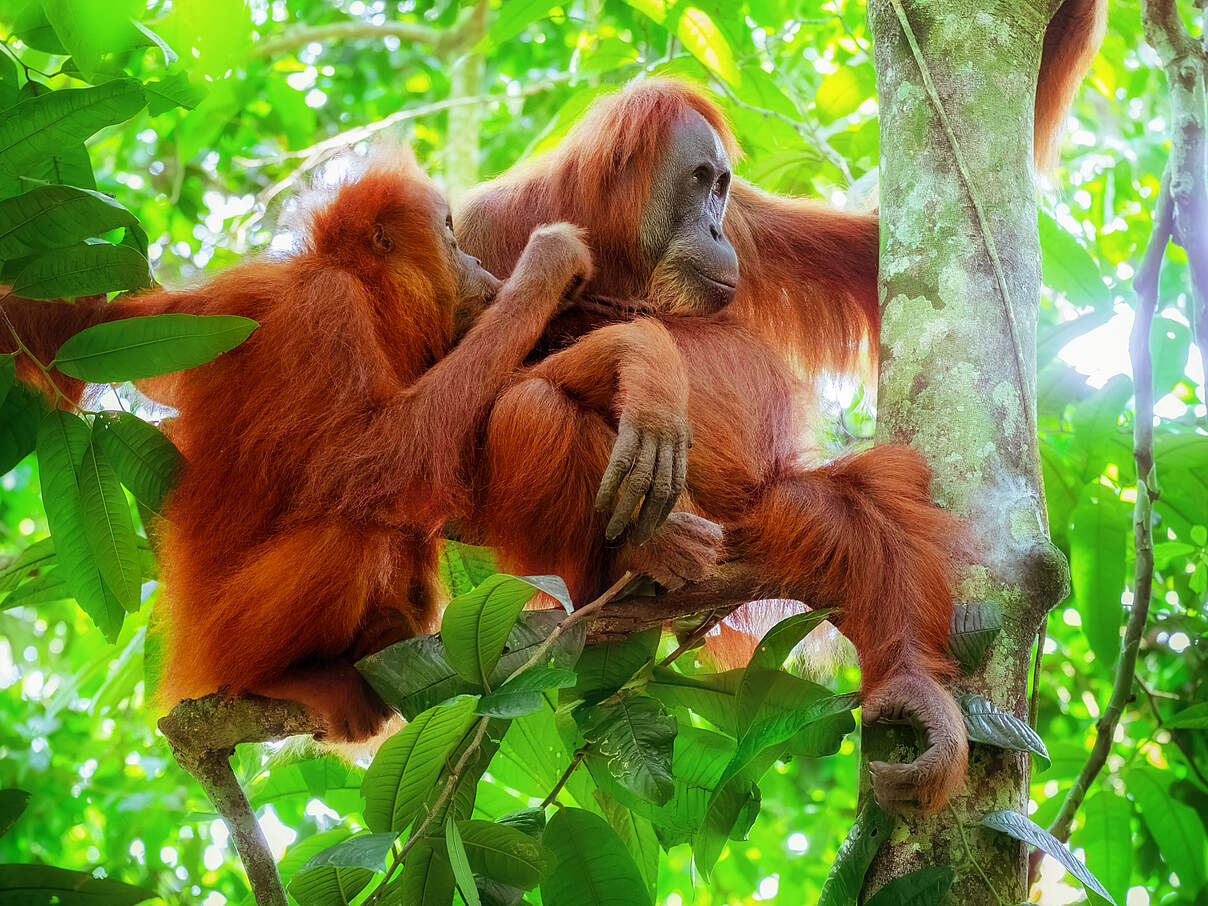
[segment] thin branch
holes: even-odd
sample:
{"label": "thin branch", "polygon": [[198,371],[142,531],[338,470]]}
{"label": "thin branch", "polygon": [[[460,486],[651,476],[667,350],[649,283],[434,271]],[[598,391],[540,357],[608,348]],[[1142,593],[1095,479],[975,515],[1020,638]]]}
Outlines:
{"label": "thin branch", "polygon": [[380,40],[386,37],[392,37],[411,43],[429,45],[436,53],[442,53],[457,45],[460,40],[460,35],[456,28],[436,29],[416,23],[397,21],[378,24],[361,20],[349,20],[320,25],[296,27],[258,44],[255,51],[258,56],[271,59],[314,43],[325,44],[365,38]]}
{"label": "thin branch", "polygon": [[[1141,678],[1137,676],[1136,681],[1138,686],[1146,696],[1147,701],[1159,727],[1167,730],[1170,734],[1172,740],[1186,758],[1189,767],[1206,791],[1208,789],[1208,779],[1201,770],[1196,762],[1193,754],[1175,732],[1167,728],[1157,703],[1157,699],[1161,693],[1150,689]],[[1169,692],[1164,694],[1177,700],[1177,696],[1169,696]]]}
{"label": "thin branch", "polygon": [[1102,769],[1110,752],[1116,728],[1132,695],[1137,657],[1147,619],[1152,593],[1153,571],[1152,505],[1158,496],[1153,453],[1153,389],[1150,335],[1158,298],[1157,287],[1162,254],[1154,249],[1164,250],[1170,235],[1170,220],[1161,213],[1170,207],[1161,201],[1168,190],[1168,183],[1163,181],[1154,228],[1134,284],[1137,292],[1137,310],[1130,340],[1130,354],[1135,386],[1134,453],[1137,470],[1137,484],[1133,523],[1136,566],[1132,608],[1121,645],[1120,657],[1116,666],[1111,696],[1096,725],[1096,738],[1090,755],[1067,794],[1048,831],[1061,841],[1068,841],[1074,818],[1091,785]]}
{"label": "thin branch", "polygon": [[178,763],[196,779],[226,823],[246,871],[258,906],[286,906],[287,901],[275,860],[248,801],[229,763],[237,743],[274,740],[300,734],[311,734],[323,730],[301,704],[253,696],[225,699],[215,694],[200,699],[183,701],[157,723],[167,740]]}
{"label": "thin branch", "polygon": [[558,795],[587,754],[591,744],[586,744],[576,750],[570,763],[551,790],[543,800],[540,806],[543,809],[549,807],[556,799]]}

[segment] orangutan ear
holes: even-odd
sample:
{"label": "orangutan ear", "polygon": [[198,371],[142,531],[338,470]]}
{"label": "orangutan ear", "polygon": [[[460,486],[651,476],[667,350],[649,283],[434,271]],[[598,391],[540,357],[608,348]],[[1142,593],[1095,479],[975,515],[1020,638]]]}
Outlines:
{"label": "orangutan ear", "polygon": [[374,226],[372,243],[375,251],[384,255],[390,252],[393,246],[391,239],[387,235],[384,226],[379,223]]}

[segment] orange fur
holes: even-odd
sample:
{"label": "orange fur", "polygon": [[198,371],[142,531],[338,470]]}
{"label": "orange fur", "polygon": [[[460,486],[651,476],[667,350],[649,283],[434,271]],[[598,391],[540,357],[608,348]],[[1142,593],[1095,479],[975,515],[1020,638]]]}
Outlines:
{"label": "orange fur", "polygon": [[106,305],[5,301],[4,307],[35,354],[48,362],[64,339],[88,323],[167,312],[245,315],[260,323],[246,343],[203,366],[145,383],[152,395],[179,410],[169,429],[188,465],[166,504],[163,543],[165,658],[162,704],[217,691],[253,692],[302,701],[326,721],[328,738],[354,740],[373,735],[387,710],[351,667],[355,658],[403,637],[430,630],[435,613],[434,570],[438,532],[466,495],[465,458],[506,378],[532,349],[571,281],[589,273],[590,257],[571,227],[548,228],[532,236],[529,253],[470,332],[453,349],[457,309],[480,304],[498,282],[477,268],[478,284],[459,289],[458,259],[445,230],[445,203],[408,154],[372,164],[365,173],[313,202],[304,241],[297,253],[239,264],[192,291],[152,293]]}
{"label": "orange fur", "polygon": [[[852,370],[863,343],[876,347],[879,324],[877,218],[835,211],[817,203],[769,195],[735,179],[723,226],[740,261],[738,290],[729,309],[711,316],[680,315],[654,261],[644,259],[638,235],[654,169],[668,150],[672,128],[685,117],[702,115],[732,154],[736,145],[718,109],[685,83],[654,79],[636,83],[598,104],[554,151],[479,188],[467,201],[460,219],[462,244],[500,274],[514,263],[518,238],[541,219],[565,219],[586,229],[598,271],[583,293],[589,301],[558,320],[546,337],[545,352],[558,349],[504,393],[492,411],[484,447],[474,525],[512,570],[563,574],[577,600],[586,600],[620,569],[644,558],[603,542],[604,517],[592,504],[623,414],[650,426],[686,415],[696,441],[688,460],[687,492],[677,507],[723,524],[728,554],[756,564],[767,579],[766,594],[839,609],[838,624],[858,650],[870,715],[906,712],[919,718],[932,737],[933,750],[910,767],[881,770],[877,793],[893,800],[906,789],[929,809],[940,808],[963,782],[967,749],[959,710],[937,681],[955,672],[946,647],[952,609],[952,556],[959,543],[957,522],[929,499],[930,470],[915,450],[885,445],[815,466],[802,438],[815,401],[810,378],[827,369]],[[1088,58],[1084,49],[1045,58],[1063,72],[1042,77],[1045,111],[1055,90],[1065,101]],[[611,379],[633,358],[630,381],[622,388]],[[1084,22],[1078,37],[1096,43]],[[1083,1],[1067,0],[1066,17]],[[661,532],[681,530],[670,520]]]}

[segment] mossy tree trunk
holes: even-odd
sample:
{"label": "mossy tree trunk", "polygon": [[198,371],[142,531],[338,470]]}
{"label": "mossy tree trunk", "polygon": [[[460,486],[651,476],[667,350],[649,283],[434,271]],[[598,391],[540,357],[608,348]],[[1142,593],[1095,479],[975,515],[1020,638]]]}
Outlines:
{"label": "mossy tree trunk", "polygon": [[[960,572],[959,601],[994,601],[1003,612],[1003,628],[981,668],[955,682],[957,692],[977,693],[1026,720],[1028,675],[1037,630],[1049,609],[1065,596],[1068,583],[1065,561],[1048,540],[1035,431],[1035,335],[1040,286],[1040,264],[1031,140],[1034,96],[1044,30],[1052,11],[1052,0],[1012,0],[975,4],[945,0],[870,0],[868,14],[874,36],[880,116],[881,301],[883,309],[877,441],[910,443],[926,455],[934,470],[933,494],[972,525],[976,552]],[[866,892],[925,865],[950,865],[957,874],[948,903],[1016,903],[1027,899],[1025,846],[978,823],[989,812],[1010,808],[1025,814],[1030,766],[1026,755],[973,745],[967,787],[948,810],[936,815],[906,814],[869,873]],[[864,759],[909,759],[913,735],[877,727],[864,732]]]}

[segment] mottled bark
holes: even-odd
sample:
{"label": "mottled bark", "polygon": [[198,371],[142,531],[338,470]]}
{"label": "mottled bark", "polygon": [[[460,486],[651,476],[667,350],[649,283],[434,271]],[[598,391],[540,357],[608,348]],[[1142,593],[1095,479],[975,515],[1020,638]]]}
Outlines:
{"label": "mottled bark", "polygon": [[[1027,720],[1027,677],[1033,643],[1044,615],[1068,592],[1068,569],[1048,537],[1035,432],[1035,335],[1040,289],[1040,263],[1031,143],[1034,96],[1044,30],[1051,12],[1049,0],[1016,0],[976,4],[930,0],[871,0],[868,13],[874,36],[881,123],[881,270],[883,315],[877,441],[909,443],[925,454],[934,468],[934,497],[969,521],[978,545],[960,573],[959,599],[995,601],[1002,610],[1004,627],[982,667],[954,683],[958,691],[980,695]],[[977,824],[986,813],[1006,808],[1025,813],[1030,766],[1025,755],[974,744],[966,790],[940,815],[905,814],[869,873],[866,893],[888,880],[929,864],[951,865],[956,873],[949,903],[1014,903],[1027,899],[1025,846]],[[872,726],[864,732],[865,760],[909,759],[914,739],[901,731]]]}

